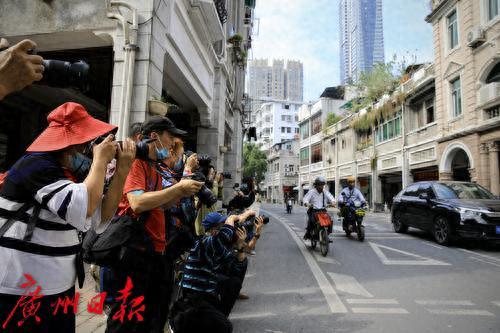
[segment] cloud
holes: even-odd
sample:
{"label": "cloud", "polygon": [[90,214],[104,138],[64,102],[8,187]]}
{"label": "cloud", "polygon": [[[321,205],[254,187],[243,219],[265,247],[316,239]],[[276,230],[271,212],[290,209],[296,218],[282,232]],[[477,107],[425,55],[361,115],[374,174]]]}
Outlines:
{"label": "cloud", "polygon": [[[339,8],[338,1],[326,0],[259,0],[256,7],[256,17],[258,21],[254,31],[258,30],[258,35],[253,37],[253,47],[250,54],[251,58],[259,58],[301,60],[304,65],[304,101],[316,100],[326,87],[340,84],[339,17]],[[401,0],[383,0],[384,37],[386,61],[391,59],[393,54],[397,54],[399,59],[405,56],[417,54],[417,61],[433,61],[432,27],[423,20],[430,10],[422,0],[410,0],[404,1],[404,7]]]}

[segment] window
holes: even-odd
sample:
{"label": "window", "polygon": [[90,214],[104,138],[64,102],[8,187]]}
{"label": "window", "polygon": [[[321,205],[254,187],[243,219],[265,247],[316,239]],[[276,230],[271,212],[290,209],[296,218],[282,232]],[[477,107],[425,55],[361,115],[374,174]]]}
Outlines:
{"label": "window", "polygon": [[428,183],[424,183],[419,186],[419,189],[417,193],[417,196],[419,196],[424,193],[427,194],[429,199],[434,199],[435,197],[434,193],[430,184]]}
{"label": "window", "polygon": [[300,165],[303,166],[308,165],[309,163],[309,149],[308,147],[300,150]]}
{"label": "window", "polygon": [[311,119],[311,124],[312,128],[311,129],[311,135],[314,135],[320,132],[322,127],[321,120],[321,114],[320,114]]}
{"label": "window", "polygon": [[407,188],[403,195],[405,196],[409,196],[416,197],[418,196],[419,185],[417,184],[413,185],[411,185],[411,186]]}
{"label": "window", "polygon": [[285,133],[285,127],[281,127],[281,133]]}
{"label": "window", "polygon": [[289,110],[290,109],[290,105],[286,104],[285,106],[284,104],[284,109]]}
{"label": "window", "polygon": [[300,125],[300,129],[301,139],[305,139],[309,137],[309,122],[307,122]]}
{"label": "window", "polygon": [[432,99],[425,101],[426,122],[428,124],[433,123],[435,119],[434,116],[434,100]]}
{"label": "window", "polygon": [[298,122],[298,115],[295,115],[295,122]]}
{"label": "window", "polygon": [[312,164],[317,163],[322,161],[322,150],[321,143],[319,143],[312,146],[311,147],[311,162]]}
{"label": "window", "polygon": [[299,128],[295,128],[295,134],[299,134]]}
{"label": "window", "polygon": [[291,127],[287,127],[287,129],[286,127],[287,133],[291,133]]}
{"label": "window", "polygon": [[384,122],[377,126],[375,134],[376,143],[379,143],[390,140],[397,137],[401,135],[401,114],[399,111],[395,118],[389,120]]}
{"label": "window", "polygon": [[461,95],[461,91],[460,78],[458,78],[450,83],[451,85],[452,108],[452,116],[455,118],[461,115],[462,114]]}
{"label": "window", "polygon": [[453,10],[447,17],[448,28],[449,48],[451,50],[455,48],[458,44],[458,31],[457,14],[456,10]]}
{"label": "window", "polygon": [[500,0],[488,0],[488,19],[491,20],[497,16],[498,16],[498,12],[499,4]]}
{"label": "window", "polygon": [[282,121],[286,121],[286,115],[282,115],[281,118]]}

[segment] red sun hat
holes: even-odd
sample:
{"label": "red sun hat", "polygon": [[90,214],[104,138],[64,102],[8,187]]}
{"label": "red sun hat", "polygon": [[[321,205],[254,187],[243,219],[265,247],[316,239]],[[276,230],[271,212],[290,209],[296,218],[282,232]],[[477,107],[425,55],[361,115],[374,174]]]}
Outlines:
{"label": "red sun hat", "polygon": [[46,152],[62,150],[73,145],[83,144],[112,131],[116,130],[116,126],[98,120],[89,115],[83,106],[77,103],[72,102],[68,102],[59,106],[50,113],[47,118],[49,125],[34,141],[28,148],[26,152]]}

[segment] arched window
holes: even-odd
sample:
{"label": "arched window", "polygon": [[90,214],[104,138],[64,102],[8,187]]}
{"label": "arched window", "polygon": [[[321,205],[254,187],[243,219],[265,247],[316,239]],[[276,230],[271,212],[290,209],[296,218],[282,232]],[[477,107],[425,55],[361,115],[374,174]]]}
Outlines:
{"label": "arched window", "polygon": [[488,75],[486,79],[486,84],[488,84],[494,82],[500,82],[500,62],[498,62],[492,69]]}

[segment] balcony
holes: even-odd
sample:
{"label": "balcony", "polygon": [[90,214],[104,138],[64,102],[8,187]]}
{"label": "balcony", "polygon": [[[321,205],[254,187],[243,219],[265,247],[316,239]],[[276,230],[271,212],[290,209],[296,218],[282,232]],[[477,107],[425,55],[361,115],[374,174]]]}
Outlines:
{"label": "balcony", "polygon": [[478,92],[477,98],[477,102],[478,106],[481,106],[489,104],[499,100],[500,98],[500,82],[492,82],[481,87]]}
{"label": "balcony", "polygon": [[227,12],[225,5],[225,0],[214,0],[214,3],[220,20],[221,24],[224,24],[227,20],[228,13]]}

